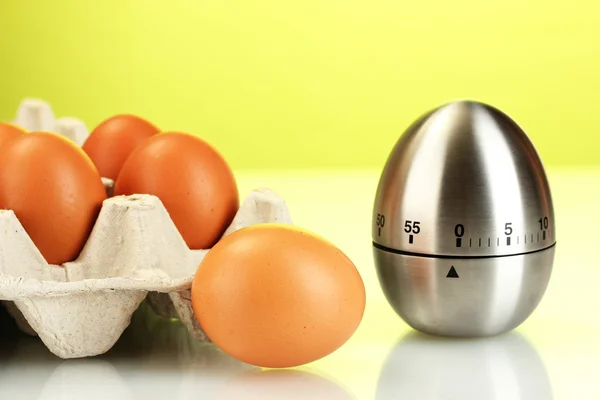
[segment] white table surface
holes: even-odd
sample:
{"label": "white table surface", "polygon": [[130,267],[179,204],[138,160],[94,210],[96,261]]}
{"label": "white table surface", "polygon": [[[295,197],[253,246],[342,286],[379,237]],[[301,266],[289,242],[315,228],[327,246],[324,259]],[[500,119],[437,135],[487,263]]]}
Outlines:
{"label": "white table surface", "polygon": [[370,225],[372,201],[378,178],[378,171],[302,172],[275,173],[271,172],[237,173],[242,195],[256,187],[269,187],[285,197],[295,223],[323,235],[336,244],[354,261],[362,275],[367,289],[368,303],[362,324],[351,340],[335,353],[311,364],[292,370],[263,370],[242,364],[222,353],[212,345],[195,342],[180,323],[157,317],[143,304],[133,317],[132,324],[112,350],[102,356],[78,360],[61,360],[49,353],[39,339],[16,334],[10,319],[0,312],[0,399],[69,400],[94,399],[294,399],[537,399],[600,399],[600,264],[597,259],[600,224],[600,170],[563,169],[549,171],[556,209],[558,245],[553,275],[544,299],[532,316],[515,331],[492,338],[476,340],[454,340],[435,338],[415,333],[394,314],[379,289],[371,254]]}

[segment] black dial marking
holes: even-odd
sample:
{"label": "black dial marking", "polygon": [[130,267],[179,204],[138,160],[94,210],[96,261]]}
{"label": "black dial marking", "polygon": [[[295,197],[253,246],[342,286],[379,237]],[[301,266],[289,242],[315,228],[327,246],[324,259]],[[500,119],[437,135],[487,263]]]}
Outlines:
{"label": "black dial marking", "polygon": [[451,266],[451,267],[446,276],[446,278],[459,278],[459,276],[454,266]]}
{"label": "black dial marking", "polygon": [[378,236],[381,236],[381,230],[385,225],[385,216],[382,214],[377,214],[376,219],[376,225],[378,228]]}
{"label": "black dial marking", "polygon": [[389,253],[409,256],[418,257],[441,259],[482,259],[495,258],[510,257],[514,256],[521,255],[531,254],[547,250],[555,246],[556,242],[543,248],[523,252],[514,254],[479,255],[450,255],[430,254],[426,254],[417,252],[413,252],[393,249],[377,243],[373,241],[373,246],[378,249]]}

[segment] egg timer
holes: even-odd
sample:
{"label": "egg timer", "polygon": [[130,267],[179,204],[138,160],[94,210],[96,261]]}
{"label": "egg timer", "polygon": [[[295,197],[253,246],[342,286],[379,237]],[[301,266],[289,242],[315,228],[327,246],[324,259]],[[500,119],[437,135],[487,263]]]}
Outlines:
{"label": "egg timer", "polygon": [[550,188],[542,163],[532,143],[522,129],[507,115],[492,106],[472,101],[458,101],[443,105],[425,114],[409,127],[393,148],[381,175],[374,204],[372,230],[374,258],[380,284],[389,303],[404,321],[416,330],[435,335],[465,337],[491,336],[513,329],[527,319],[541,301],[551,276],[555,250],[555,222]]}

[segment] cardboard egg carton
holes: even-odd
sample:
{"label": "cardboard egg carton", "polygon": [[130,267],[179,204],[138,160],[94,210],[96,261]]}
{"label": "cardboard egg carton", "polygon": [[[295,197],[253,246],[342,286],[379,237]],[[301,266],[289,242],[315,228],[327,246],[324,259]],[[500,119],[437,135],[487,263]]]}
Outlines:
{"label": "cardboard egg carton", "polygon": [[[98,217],[83,250],[76,260],[60,265],[48,265],[12,210],[0,210],[0,298],[23,331],[38,335],[51,352],[62,358],[77,358],[103,354],[113,346],[129,324],[133,313],[145,298],[158,314],[179,319],[197,340],[207,340],[194,315],[191,303],[191,286],[196,270],[208,250],[190,250],[159,199],[151,195],[113,196],[104,201]],[[247,196],[223,236],[250,225],[265,223],[292,223],[285,201],[269,189],[257,189]],[[112,190],[112,180],[103,179],[108,193]]]}
{"label": "cardboard egg carton", "polygon": [[86,125],[82,120],[72,117],[62,117],[57,119],[49,103],[39,99],[27,98],[22,101],[17,110],[16,116],[11,122],[30,131],[41,131],[58,133],[72,140],[81,147],[89,135],[89,131]]}

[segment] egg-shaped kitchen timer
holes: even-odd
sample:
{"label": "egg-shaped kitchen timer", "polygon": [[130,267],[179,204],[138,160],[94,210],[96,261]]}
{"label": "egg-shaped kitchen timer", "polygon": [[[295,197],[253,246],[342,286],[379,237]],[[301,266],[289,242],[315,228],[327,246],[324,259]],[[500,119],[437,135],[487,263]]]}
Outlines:
{"label": "egg-shaped kitchen timer", "polygon": [[415,329],[426,333],[445,336],[473,337],[494,335],[516,328],[534,311],[543,296],[550,278],[555,252],[555,224],[551,193],[542,163],[533,145],[524,132],[510,117],[494,107],[474,101],[456,101],[442,106],[422,116],[403,134],[391,152],[381,176],[374,205],[372,231],[375,262],[380,283],[390,304],[406,323]]}

